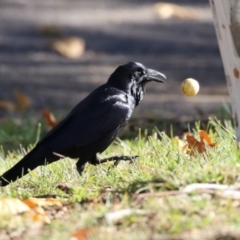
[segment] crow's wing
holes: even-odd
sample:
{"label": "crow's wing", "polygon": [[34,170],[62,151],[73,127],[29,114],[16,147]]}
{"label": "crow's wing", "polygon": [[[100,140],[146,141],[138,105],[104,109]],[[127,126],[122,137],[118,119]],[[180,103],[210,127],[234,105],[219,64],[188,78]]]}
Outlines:
{"label": "crow's wing", "polygon": [[38,144],[47,149],[62,152],[64,152],[75,147],[81,148],[92,144],[97,141],[100,141],[108,136],[111,138],[111,134],[115,136],[121,131],[122,127],[126,125],[132,113],[132,109],[126,104],[119,102],[119,97],[113,98],[115,97],[110,98],[109,100],[103,101],[97,97],[94,100],[94,94],[88,101],[80,102],[65,119],[54,128],[41,139]]}

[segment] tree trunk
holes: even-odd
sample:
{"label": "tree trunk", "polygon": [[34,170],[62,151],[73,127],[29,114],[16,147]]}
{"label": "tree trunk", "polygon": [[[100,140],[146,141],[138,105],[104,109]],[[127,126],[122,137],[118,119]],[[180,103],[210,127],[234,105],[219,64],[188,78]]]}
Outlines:
{"label": "tree trunk", "polygon": [[232,106],[233,116],[235,124],[236,132],[236,137],[239,148],[240,146],[240,125],[239,127],[240,119],[240,0],[210,0],[210,3],[213,15],[214,23],[218,41],[225,72],[227,84],[231,100]]}

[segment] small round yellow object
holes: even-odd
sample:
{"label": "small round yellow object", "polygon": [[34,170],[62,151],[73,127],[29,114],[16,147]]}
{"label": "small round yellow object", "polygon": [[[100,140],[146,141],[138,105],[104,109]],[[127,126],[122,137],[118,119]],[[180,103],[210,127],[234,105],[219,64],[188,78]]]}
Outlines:
{"label": "small round yellow object", "polygon": [[181,89],[184,95],[189,97],[191,96],[195,96],[199,91],[200,87],[198,81],[195,81],[197,80],[190,78],[188,78],[184,80],[181,85]]}

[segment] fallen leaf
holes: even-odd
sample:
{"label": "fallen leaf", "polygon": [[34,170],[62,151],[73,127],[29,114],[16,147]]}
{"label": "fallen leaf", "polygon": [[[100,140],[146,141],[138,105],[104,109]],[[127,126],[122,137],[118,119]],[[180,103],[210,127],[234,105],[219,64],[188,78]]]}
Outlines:
{"label": "fallen leaf", "polygon": [[24,110],[30,107],[31,103],[31,99],[26,95],[19,91],[20,90],[15,89],[13,92],[15,98],[15,102],[13,101],[4,100],[0,100],[0,108],[7,110],[9,112],[13,112],[17,110]]}
{"label": "fallen leaf", "polygon": [[67,37],[69,38],[58,39],[51,42],[51,48],[56,52],[63,56],[74,59],[77,58],[79,58],[84,53],[85,49],[85,43],[83,39],[76,37]]}
{"label": "fallen leaf", "polygon": [[173,18],[174,17],[182,19],[188,19],[186,20],[192,19],[196,19],[196,17],[197,17],[192,8],[187,7],[183,7],[179,5],[175,4],[167,3],[158,3],[154,5],[154,9],[160,18],[165,19]]}
{"label": "fallen leaf", "polygon": [[4,198],[6,199],[0,199],[0,219],[6,221],[6,227],[12,229],[12,228],[16,228],[16,226],[25,226],[27,225],[32,227],[33,225],[42,226],[43,224],[47,224],[50,223],[50,219],[42,208],[39,207],[34,209],[29,208],[25,203],[18,199]]}
{"label": "fallen leaf", "polygon": [[62,206],[62,202],[58,199],[52,198],[28,198],[30,199],[26,199],[22,200],[22,202],[29,206],[31,208],[36,208],[38,206],[44,207],[51,206]]}
{"label": "fallen leaf", "polygon": [[211,147],[212,149],[215,145],[212,141],[210,137],[205,131],[201,130],[200,132],[199,130],[200,141],[198,140],[192,135],[188,133],[187,133],[184,135],[187,143],[183,146],[182,150],[188,154],[188,155],[192,156],[197,152],[201,154],[202,153],[206,152],[206,147]]}
{"label": "fallen leaf", "polygon": [[184,151],[186,148],[186,153],[191,156],[195,154],[195,151],[199,152],[197,153],[202,153],[206,151],[206,148],[204,142],[199,141],[193,136],[188,133],[186,133],[185,136],[187,143],[183,148]]}
{"label": "fallen leaf", "polygon": [[0,100],[0,108],[8,111],[9,112],[14,112],[16,109],[15,103],[11,101],[5,100]]}
{"label": "fallen leaf", "polygon": [[43,110],[42,113],[42,115],[47,124],[51,127],[55,127],[58,123],[56,119],[53,114],[49,111],[47,110]]}
{"label": "fallen leaf", "polygon": [[14,93],[14,96],[16,100],[16,105],[15,105],[17,110],[24,110],[30,107],[32,101],[31,100],[28,96],[19,91],[20,90],[15,89],[13,93]]}
{"label": "fallen leaf", "polygon": [[5,215],[15,215],[21,213],[30,211],[30,208],[20,200],[19,199],[9,198],[1,198],[0,201],[0,216]]}
{"label": "fallen leaf", "polygon": [[45,211],[44,207],[50,207],[54,206],[61,207],[62,210],[62,203],[60,200],[53,198],[31,198],[22,200],[18,199],[6,198],[0,198],[0,218],[3,218],[5,216],[9,216],[12,218],[8,221],[11,223],[16,221],[14,220],[20,219],[21,221],[31,225],[34,224],[42,226],[44,224],[49,224],[51,221],[50,217],[47,215],[47,211]]}
{"label": "fallen leaf", "polygon": [[43,208],[44,207],[57,206],[62,207],[62,203],[60,200],[53,198],[28,198],[21,201],[25,204],[32,210],[32,211],[24,216],[30,218],[33,222],[41,225],[44,224],[49,224],[51,221],[49,217],[47,215]]}
{"label": "fallen leaf", "polygon": [[47,215],[43,208],[39,207],[33,209],[29,212],[27,212],[23,215],[24,219],[26,219],[38,225],[49,224],[51,221],[49,217]]}
{"label": "fallen leaf", "polygon": [[60,200],[53,198],[30,198],[26,199],[23,199],[22,202],[32,210],[30,212],[25,214],[24,216],[29,219],[35,223],[39,225],[45,224],[49,224],[51,221],[49,217],[47,215],[43,207],[47,207],[54,206],[62,207],[62,203]]}
{"label": "fallen leaf", "polygon": [[93,230],[94,232],[94,228],[82,228],[84,229],[77,230],[72,236],[70,240],[85,240],[89,239],[89,235],[92,234]]}
{"label": "fallen leaf", "polygon": [[199,133],[201,141],[205,141],[210,147],[214,147],[215,145],[215,143],[212,143],[212,141],[210,137],[205,131],[201,130],[200,131]]}
{"label": "fallen leaf", "polygon": [[25,200],[20,200],[25,204],[31,209],[36,208],[38,206],[35,202],[30,199],[23,199]]}

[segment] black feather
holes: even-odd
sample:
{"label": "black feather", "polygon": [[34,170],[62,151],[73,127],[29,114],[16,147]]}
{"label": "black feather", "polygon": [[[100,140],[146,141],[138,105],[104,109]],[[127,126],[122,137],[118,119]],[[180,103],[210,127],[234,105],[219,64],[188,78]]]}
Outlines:
{"label": "black feather", "polygon": [[[65,119],[44,136],[28,154],[14,166],[0,177],[0,182],[3,187],[28,173],[29,170],[32,170],[39,166],[51,163],[60,159],[60,156],[67,156],[71,158],[79,158],[77,165],[78,171],[81,173],[86,162],[88,162],[95,165],[101,163],[95,155],[104,151],[114,140],[126,124],[131,116],[134,109],[140,102],[143,99],[145,84],[151,80],[148,69],[140,63],[130,62],[117,68],[110,77],[107,83],[101,86],[95,90],[79,103],[68,115]],[[161,77],[165,76],[151,69],[154,74],[155,81],[159,75],[159,82]],[[132,158],[124,156],[123,159],[128,160]],[[119,160],[119,157],[114,158]]]}

